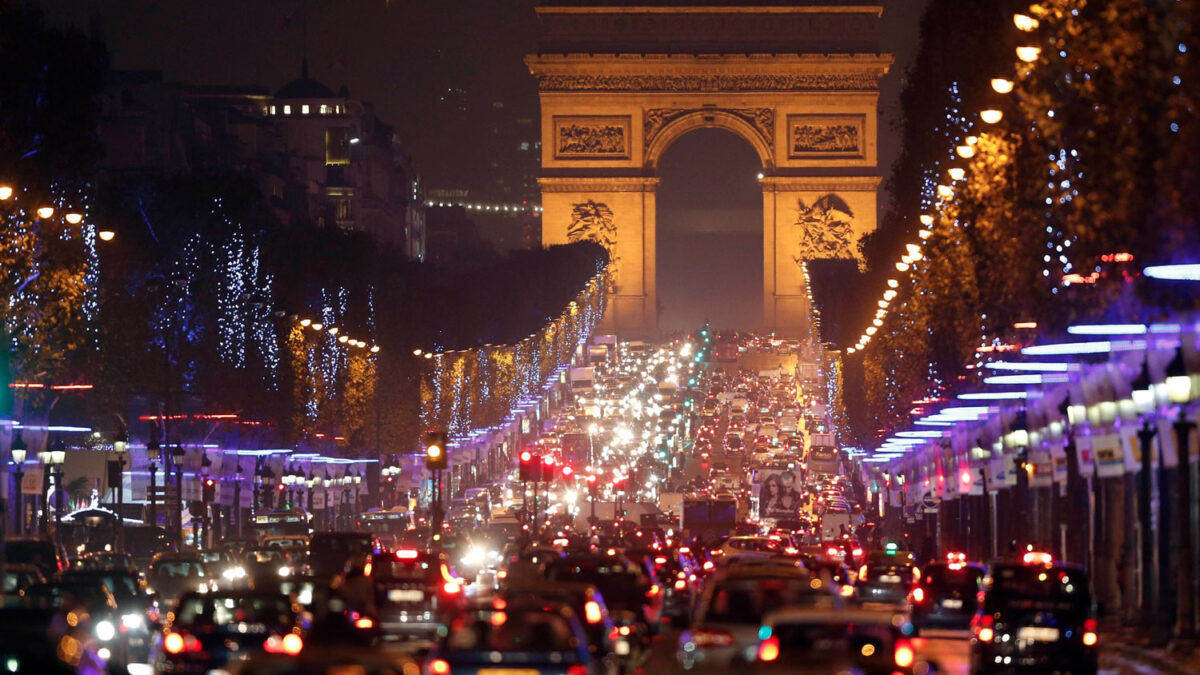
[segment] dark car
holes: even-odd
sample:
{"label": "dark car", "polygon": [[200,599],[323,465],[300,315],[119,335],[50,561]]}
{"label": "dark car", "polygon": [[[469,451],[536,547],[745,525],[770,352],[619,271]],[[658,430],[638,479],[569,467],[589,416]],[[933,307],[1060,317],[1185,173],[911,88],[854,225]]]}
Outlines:
{"label": "dark car", "polygon": [[441,627],[462,608],[464,592],[449,568],[444,557],[411,548],[404,548],[391,553],[379,553],[371,557],[371,576],[374,580],[374,606],[382,640],[386,641],[417,638],[435,640]]}
{"label": "dark car", "polygon": [[5,548],[6,564],[30,564],[36,566],[45,579],[52,579],[62,570],[67,568],[67,556],[63,550],[47,540],[32,538],[10,538],[5,540]]}
{"label": "dark car", "polygon": [[532,598],[510,600],[499,610],[492,601],[470,607],[452,620],[448,633],[427,667],[431,675],[475,675],[504,672],[534,675],[602,675],[601,661],[592,658],[587,648],[587,640],[579,620],[568,605]]}
{"label": "dark car", "polygon": [[685,553],[678,550],[659,552],[652,559],[657,581],[663,592],[663,617],[679,625],[687,624],[693,604],[700,591],[701,575],[689,550]]}
{"label": "dark car", "polygon": [[895,605],[901,605],[907,602],[910,591],[915,587],[919,570],[915,565],[911,552],[888,549],[883,551],[874,551],[869,554],[866,562],[860,569],[855,586],[855,596],[861,603],[879,603]]}
{"label": "dark car", "polygon": [[934,672],[928,663],[922,662],[909,638],[911,627],[901,615],[857,609],[843,610],[797,607],[787,607],[766,615],[759,630],[759,640],[750,669],[756,672],[807,675],[824,675],[828,673],[853,673],[861,675],[910,675],[915,672]]}
{"label": "dark car", "polygon": [[152,637],[158,628],[159,614],[155,597],[148,592],[145,584],[137,574],[126,571],[106,570],[72,570],[61,574],[62,582],[100,583],[111,593],[117,605],[120,621],[116,628],[128,648],[128,659],[130,663],[149,663],[151,659]]}
{"label": "dark car", "polygon": [[206,592],[214,589],[216,583],[199,553],[194,551],[168,552],[156,554],[147,571],[146,579],[151,589],[158,594],[160,602],[172,607],[183,594],[196,591]]}
{"label": "dark car", "polygon": [[615,673],[629,651],[627,642],[618,655],[617,640],[614,640],[614,626],[601,593],[591,584],[562,582],[551,584],[544,584],[536,588],[523,588],[513,589],[499,600],[505,603],[514,599],[537,599],[565,603],[579,617],[588,642],[588,649],[592,658],[602,663],[601,672]]}
{"label": "dark car", "polygon": [[181,598],[171,621],[164,629],[159,665],[160,672],[206,674],[215,669],[223,669],[231,661],[244,659],[262,653],[299,654],[305,644],[299,613],[289,597],[277,593],[244,590],[206,593],[189,592]]}
{"label": "dark car", "polygon": [[127,553],[103,552],[95,552],[80,557],[73,561],[71,566],[71,570],[108,570],[137,573],[137,566],[132,556]]}
{"label": "dark car", "polygon": [[972,622],[971,656],[972,672],[979,673],[1018,671],[1045,672],[1060,670],[1080,674],[1094,675],[1098,667],[1096,621],[1094,617],[1088,576],[1081,566],[1054,562],[1047,553],[1032,552],[1025,554],[1022,561],[993,564],[983,582],[984,598]]}
{"label": "dark car", "polygon": [[23,605],[25,592],[32,585],[45,582],[45,578],[37,566],[26,564],[6,564],[4,571],[3,584],[3,603],[5,607],[17,607]]}
{"label": "dark car", "polygon": [[357,560],[364,560],[370,555],[382,552],[383,548],[377,537],[368,532],[326,532],[314,534],[309,544],[308,553],[309,572],[312,576],[331,579],[343,573],[349,564]]}
{"label": "dark car", "polygon": [[106,661],[114,672],[123,673],[129,661],[127,647],[121,631],[120,613],[115,598],[104,584],[94,580],[77,580],[68,582],[55,581],[32,586],[26,591],[25,600],[26,606],[67,612],[82,611],[88,615],[93,637],[97,646],[97,654]]}
{"label": "dark car", "polygon": [[986,572],[981,564],[956,560],[931,564],[924,567],[921,579],[910,593],[911,619],[916,628],[940,628],[958,630],[967,630],[977,610],[977,595]]}
{"label": "dark car", "polygon": [[651,639],[651,632],[646,617],[645,604],[656,591],[655,586],[646,574],[641,566],[615,553],[611,554],[570,553],[566,558],[553,558],[546,563],[544,574],[547,579],[553,582],[582,582],[595,586],[604,598],[620,638],[627,640],[630,654],[622,655],[626,663],[633,669],[647,657]]}
{"label": "dark car", "polygon": [[[89,619],[77,617],[73,626],[67,619],[66,613],[52,608],[0,608],[0,663],[4,664],[9,672],[22,672],[54,675],[75,673],[93,675],[104,672],[106,665],[98,652],[99,648]],[[70,645],[72,649],[64,649],[64,645]]]}

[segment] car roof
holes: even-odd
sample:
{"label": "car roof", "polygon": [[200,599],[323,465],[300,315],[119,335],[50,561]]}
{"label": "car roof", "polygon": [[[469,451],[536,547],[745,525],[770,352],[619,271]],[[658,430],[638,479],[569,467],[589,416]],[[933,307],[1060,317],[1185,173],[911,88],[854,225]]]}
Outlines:
{"label": "car roof", "polygon": [[871,625],[883,625],[897,627],[905,621],[904,615],[896,612],[856,608],[834,609],[814,606],[794,605],[780,608],[765,614],[762,621],[763,625],[800,624],[852,623]]}

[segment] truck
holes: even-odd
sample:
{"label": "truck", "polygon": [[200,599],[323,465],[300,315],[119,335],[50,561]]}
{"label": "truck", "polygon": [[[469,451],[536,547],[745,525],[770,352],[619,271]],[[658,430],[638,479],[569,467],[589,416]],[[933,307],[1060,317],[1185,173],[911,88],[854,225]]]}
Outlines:
{"label": "truck", "polygon": [[595,369],[591,366],[584,366],[580,367],[573,367],[568,370],[568,383],[573,394],[577,396],[582,395],[589,395],[594,392],[595,376]]}
{"label": "truck", "polygon": [[732,533],[737,523],[738,505],[736,499],[685,498],[682,503],[681,520],[680,526],[687,536],[698,537],[704,540],[712,540]]}
{"label": "truck", "polygon": [[610,355],[610,347],[607,345],[592,345],[587,348],[587,364],[593,366],[608,362]]}
{"label": "truck", "polygon": [[834,447],[813,444],[806,457],[807,471],[810,476],[835,476],[839,473],[840,465],[840,452]]}

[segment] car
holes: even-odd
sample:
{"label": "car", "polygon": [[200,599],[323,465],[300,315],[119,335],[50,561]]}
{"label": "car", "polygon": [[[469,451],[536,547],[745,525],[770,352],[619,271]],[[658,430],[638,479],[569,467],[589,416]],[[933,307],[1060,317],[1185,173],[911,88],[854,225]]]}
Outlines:
{"label": "car", "polygon": [[[7,607],[0,610],[0,663],[6,664],[8,672],[23,672],[54,675],[75,673],[93,675],[104,672],[108,666],[98,651],[102,648],[98,643],[89,617],[76,614],[74,625],[67,621],[66,612],[49,607],[40,608],[26,607]],[[68,651],[61,647],[65,642],[74,648]]]}
{"label": "car", "polygon": [[23,605],[23,600],[26,590],[32,585],[45,582],[44,576],[39,568],[31,564],[6,564],[4,569],[3,588],[4,599],[3,603],[5,607],[15,607]]}
{"label": "car", "polygon": [[903,615],[860,609],[835,609],[812,607],[787,607],[772,612],[765,616],[758,631],[758,640],[749,669],[757,673],[797,673],[801,674],[850,673],[865,675],[906,675],[935,672],[931,665],[920,658],[911,639],[912,628]]}
{"label": "car", "polygon": [[759,569],[754,565],[741,569],[733,568],[716,575],[706,583],[689,628],[680,633],[676,654],[677,661],[686,669],[713,669],[725,671],[747,661],[746,654],[757,647],[761,619],[769,612],[787,605],[799,605],[832,608],[841,606],[841,599],[834,594],[831,587],[814,578],[795,561],[785,566],[774,560],[770,569]]}
{"label": "car", "polygon": [[485,675],[489,673],[507,672],[536,675],[604,675],[603,661],[592,657],[587,648],[588,642],[579,619],[567,604],[532,598],[515,598],[504,602],[488,601],[477,602],[452,619],[446,636],[439,644],[433,658],[426,664],[430,675]]}
{"label": "car", "polygon": [[127,663],[150,664],[152,659],[153,635],[158,628],[159,611],[156,597],[147,591],[146,584],[137,573],[123,570],[82,569],[62,572],[61,581],[68,583],[101,583],[112,595],[116,603],[120,620],[118,631],[128,648]]}
{"label": "car", "polygon": [[287,577],[295,574],[296,564],[291,555],[297,550],[277,547],[260,546],[249,549],[243,553],[239,565],[233,565],[227,568],[225,573],[231,575],[228,587],[237,587],[244,583],[254,585],[276,577]]}
{"label": "car", "polygon": [[950,553],[946,561],[927,565],[922,568],[922,577],[910,593],[911,620],[917,629],[934,628],[954,630],[967,630],[977,610],[977,597],[987,570],[981,563],[967,562],[964,554]]}
{"label": "car", "polygon": [[855,584],[855,596],[861,603],[879,603],[897,605],[902,605],[906,603],[910,594],[920,577],[920,570],[915,566],[912,553],[889,548],[882,551],[872,551],[867,557],[866,563],[861,566]]}
{"label": "car", "polygon": [[183,594],[194,591],[207,592],[215,589],[216,583],[199,553],[194,551],[184,552],[165,552],[157,554],[152,561],[146,575],[146,579],[151,589],[158,594],[160,602],[171,608]]}
{"label": "car", "polygon": [[684,625],[689,618],[695,597],[699,594],[702,574],[688,548],[687,552],[678,550],[657,552],[652,558],[655,573],[663,594],[663,617],[677,625]]}
{"label": "car", "polygon": [[722,554],[727,557],[753,553],[768,554],[782,553],[784,548],[779,540],[761,536],[734,536],[725,540],[721,547]]}
{"label": "car", "polygon": [[136,573],[138,569],[133,556],[127,553],[109,552],[95,552],[80,557],[72,561],[70,570],[85,570],[118,571]]}
{"label": "car", "polygon": [[365,559],[369,556],[383,551],[383,547],[377,536],[367,532],[320,532],[314,534],[309,544],[307,564],[311,575],[319,577],[333,578],[345,571],[348,565],[356,559]]}
{"label": "car", "polygon": [[127,645],[121,633],[122,626],[119,609],[114,597],[104,584],[95,580],[76,580],[67,582],[55,581],[32,586],[26,591],[25,600],[26,606],[66,612],[69,620],[72,612],[83,612],[87,614],[99,657],[105,661],[115,673],[124,672],[129,662]]}
{"label": "car", "polygon": [[415,639],[435,640],[443,625],[463,607],[464,590],[450,570],[445,557],[413,548],[402,548],[394,552],[374,554],[370,559],[371,576],[374,581],[374,604],[381,637],[385,641]]}
{"label": "car", "polygon": [[158,669],[165,673],[208,673],[213,670],[222,670],[232,661],[264,653],[295,655],[303,650],[305,637],[299,613],[290,598],[279,593],[250,590],[232,590],[206,593],[188,592],[181,597],[169,623],[164,627]]}
{"label": "car", "polygon": [[68,557],[64,549],[45,539],[31,538],[6,538],[5,543],[5,556],[6,564],[30,564],[37,567],[45,579],[52,579],[62,570],[67,569]]}
{"label": "car", "polygon": [[603,553],[569,553],[567,557],[553,557],[545,564],[544,577],[551,582],[584,582],[595,586],[604,598],[619,635],[627,639],[630,647],[627,663],[635,668],[647,657],[651,639],[651,629],[647,613],[657,601],[661,609],[661,592],[638,564],[609,549]]}
{"label": "car", "polygon": [[581,624],[588,641],[588,650],[592,658],[601,661],[600,671],[615,675],[625,663],[630,650],[627,640],[622,640],[612,621],[602,595],[594,586],[584,583],[560,582],[551,584],[543,584],[535,588],[512,588],[501,598],[506,602],[513,599],[526,598],[565,603],[581,620]]}
{"label": "car", "polygon": [[1018,561],[1004,561],[992,564],[983,582],[983,599],[971,623],[971,667],[973,673],[1024,671],[1029,672],[1067,671],[1078,674],[1095,675],[1098,665],[1098,633],[1087,573],[1082,566],[1054,561],[1049,553],[1028,551]]}
{"label": "car", "polygon": [[393,675],[403,673],[417,673],[421,670],[411,656],[391,651],[367,651],[359,648],[344,646],[320,647],[307,644],[300,654],[296,655],[266,653],[254,656],[238,665],[238,675],[307,675],[352,673],[358,675]]}

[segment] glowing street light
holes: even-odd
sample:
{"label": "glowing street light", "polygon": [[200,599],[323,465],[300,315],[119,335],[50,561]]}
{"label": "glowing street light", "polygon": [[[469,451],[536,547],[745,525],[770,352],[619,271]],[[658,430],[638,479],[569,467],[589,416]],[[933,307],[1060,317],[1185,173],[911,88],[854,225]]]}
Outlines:
{"label": "glowing street light", "polygon": [[986,109],[980,112],[980,119],[987,124],[995,124],[999,122],[1003,119],[1003,112],[997,109]]}
{"label": "glowing street light", "polygon": [[1013,89],[1014,85],[1013,81],[1005,78],[992,78],[991,83],[992,89],[999,94],[1009,94]]}
{"label": "glowing street light", "polygon": [[919,220],[922,225],[928,226],[932,226],[934,222],[934,217],[929,214],[920,214]]}
{"label": "glowing street light", "polygon": [[97,231],[97,235],[101,241],[109,242],[114,239],[116,234],[114,230],[108,229],[101,229]]}
{"label": "glowing street light", "polygon": [[956,147],[956,152],[961,158],[968,159],[972,158],[976,153],[975,148],[971,145],[964,144]]}
{"label": "glowing street light", "polygon": [[954,180],[958,181],[962,180],[965,176],[965,170],[961,167],[951,167],[948,171],[949,176]]}
{"label": "glowing street light", "polygon": [[64,217],[65,221],[70,224],[76,225],[82,222],[83,218],[82,214],[73,211],[71,212],[67,212]]}
{"label": "glowing street light", "polygon": [[1016,28],[1024,32],[1031,32],[1037,29],[1039,25],[1039,21],[1037,19],[1022,13],[1016,13],[1013,17],[1013,22]]}
{"label": "glowing street light", "polygon": [[38,208],[36,212],[39,218],[44,219],[49,219],[54,215],[55,209],[50,206],[44,206],[39,208]]}
{"label": "glowing street light", "polygon": [[1031,63],[1035,61],[1040,57],[1041,49],[1040,47],[1032,46],[1021,46],[1016,48],[1016,55],[1022,62]]}

